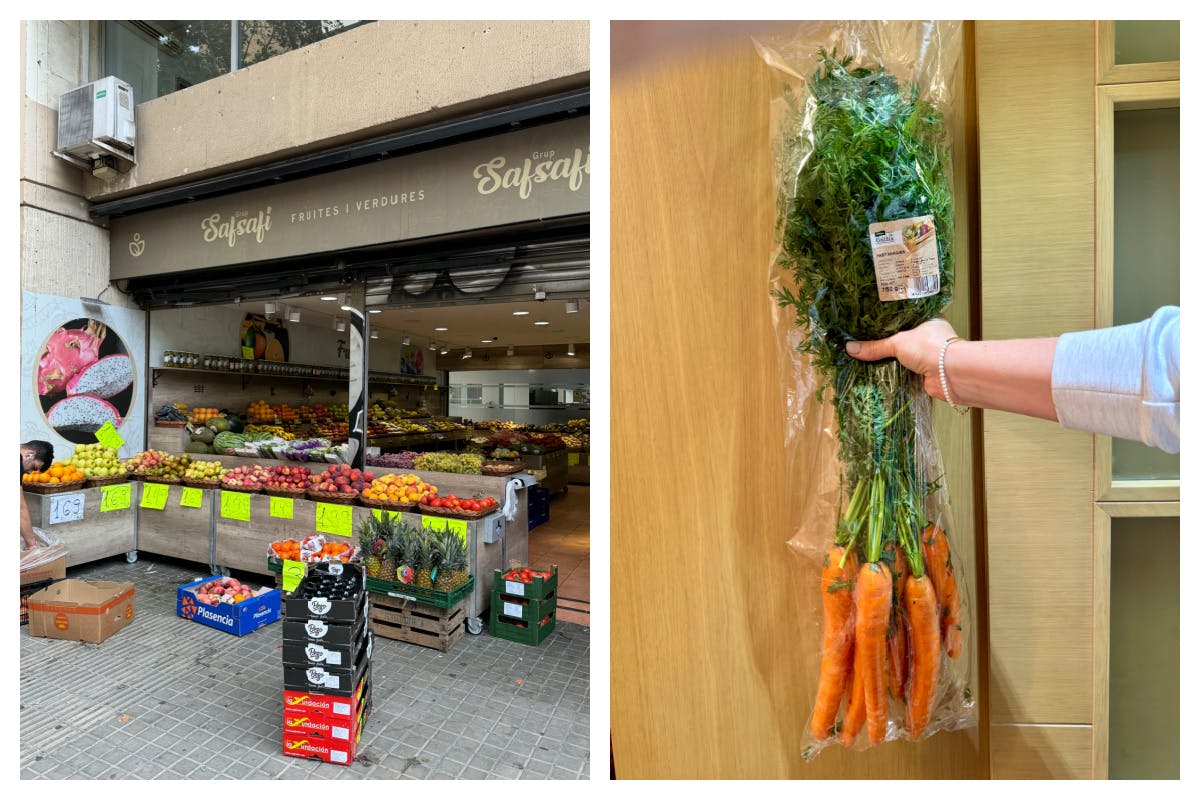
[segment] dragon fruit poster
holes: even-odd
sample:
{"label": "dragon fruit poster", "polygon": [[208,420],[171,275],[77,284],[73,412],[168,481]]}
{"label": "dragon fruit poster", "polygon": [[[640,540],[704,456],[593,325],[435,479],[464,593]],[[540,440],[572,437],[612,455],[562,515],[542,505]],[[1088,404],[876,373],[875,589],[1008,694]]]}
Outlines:
{"label": "dragon fruit poster", "polygon": [[142,449],[144,434],[144,413],[145,313],[109,305],[85,307],[80,300],[25,292],[23,296],[22,345],[22,441],[45,439],[54,445],[56,458],[67,459],[76,445],[96,442],[95,431],[110,421],[126,443],[120,454],[125,457]]}

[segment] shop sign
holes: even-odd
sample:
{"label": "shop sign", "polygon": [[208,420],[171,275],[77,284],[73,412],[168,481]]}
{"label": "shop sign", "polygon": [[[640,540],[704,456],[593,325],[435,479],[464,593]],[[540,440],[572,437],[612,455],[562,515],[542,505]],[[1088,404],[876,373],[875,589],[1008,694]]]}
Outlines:
{"label": "shop sign", "polygon": [[111,276],[120,279],[256,262],[586,213],[589,209],[590,167],[589,118],[585,116],[257,189],[113,219],[111,226]]}

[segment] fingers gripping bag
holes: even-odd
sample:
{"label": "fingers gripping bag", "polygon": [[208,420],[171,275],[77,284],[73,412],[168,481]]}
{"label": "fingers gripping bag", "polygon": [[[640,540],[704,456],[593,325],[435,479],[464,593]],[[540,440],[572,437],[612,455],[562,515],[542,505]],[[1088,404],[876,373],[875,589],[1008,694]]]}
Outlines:
{"label": "fingers gripping bag", "polygon": [[968,602],[956,547],[973,533],[956,529],[951,518],[941,459],[933,433],[931,401],[921,379],[893,360],[859,362],[845,352],[848,341],[881,339],[939,316],[951,299],[954,282],[954,202],[948,124],[961,39],[960,22],[849,22],[797,23],[754,41],[779,86],[772,104],[773,151],[778,198],[777,247],[769,277],[781,354],[787,361],[786,411],[789,475],[799,524],[788,544],[798,557],[803,625],[821,625],[819,667],[812,690],[813,710],[802,734],[802,755],[809,760],[831,744],[860,749],[895,740],[913,741],[977,724]]}

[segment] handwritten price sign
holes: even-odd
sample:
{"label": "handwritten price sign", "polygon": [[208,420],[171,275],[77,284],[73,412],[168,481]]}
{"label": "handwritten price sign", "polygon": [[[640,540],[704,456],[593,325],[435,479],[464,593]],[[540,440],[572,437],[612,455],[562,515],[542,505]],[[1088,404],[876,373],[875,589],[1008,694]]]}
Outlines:
{"label": "handwritten price sign", "polygon": [[372,513],[377,520],[384,521],[386,513],[388,519],[392,521],[400,521],[402,518],[402,512],[378,509],[374,509]]}
{"label": "handwritten price sign", "polygon": [[250,521],[251,495],[247,493],[221,490],[221,517],[241,521]]}
{"label": "handwritten price sign", "polygon": [[143,483],[142,494],[140,505],[143,508],[159,510],[164,510],[167,501],[169,488],[166,484],[148,483]]}
{"label": "handwritten price sign", "polygon": [[71,493],[70,494],[50,495],[50,506],[48,524],[52,525],[67,522],[82,520],[84,511],[84,493]]}
{"label": "handwritten price sign", "polygon": [[202,507],[203,497],[203,489],[192,487],[183,487],[180,500],[180,506],[198,509]]}
{"label": "handwritten price sign", "polygon": [[457,534],[465,545],[468,541],[468,523],[464,520],[459,520],[451,519],[446,521],[446,529]]}
{"label": "handwritten price sign", "polygon": [[442,531],[446,530],[448,521],[446,518],[422,515],[421,520],[422,527],[435,531]]}
{"label": "handwritten price sign", "polygon": [[123,439],[116,430],[111,421],[107,422],[96,431],[95,436],[98,442],[104,446],[119,450],[124,443]]}
{"label": "handwritten price sign", "polygon": [[291,498],[277,497],[272,496],[270,499],[270,507],[269,512],[271,517],[285,519],[292,519],[294,514],[294,500]]}
{"label": "handwritten price sign", "polygon": [[328,503],[318,503],[316,514],[316,532],[348,537],[352,536],[353,514],[353,507],[345,505]]}
{"label": "handwritten price sign", "polygon": [[124,483],[110,486],[102,486],[101,512],[106,512],[129,509],[131,504],[131,483]]}
{"label": "handwritten price sign", "polygon": [[306,563],[297,561],[284,560],[281,574],[282,578],[283,590],[290,592],[296,588],[305,575],[306,571]]}

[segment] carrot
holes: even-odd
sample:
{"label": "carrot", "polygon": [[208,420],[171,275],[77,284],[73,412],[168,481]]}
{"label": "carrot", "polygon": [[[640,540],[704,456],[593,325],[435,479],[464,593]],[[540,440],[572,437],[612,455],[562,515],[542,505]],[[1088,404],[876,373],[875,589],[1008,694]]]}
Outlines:
{"label": "carrot", "polygon": [[961,611],[956,579],[950,557],[947,537],[938,525],[930,524],[925,530],[921,538],[922,548],[927,571],[932,581],[941,611],[941,635],[947,654],[951,657],[957,657],[961,650]]}
{"label": "carrot", "polygon": [[847,708],[841,733],[841,742],[847,748],[852,747],[866,719],[865,700],[863,680],[863,674],[854,665],[848,689]]}
{"label": "carrot", "polygon": [[933,709],[941,663],[941,647],[936,590],[928,575],[918,578],[911,575],[905,581],[904,600],[910,631],[911,670],[907,694],[906,726],[912,738],[918,738],[929,722]]}
{"label": "carrot", "polygon": [[887,645],[888,673],[888,688],[890,693],[899,700],[903,701],[907,672],[907,640],[906,623],[904,618],[902,597],[905,580],[909,573],[908,563],[901,548],[892,543],[884,548],[896,553],[892,562],[893,590],[893,609],[892,618],[888,628]]}
{"label": "carrot", "polygon": [[834,544],[827,551],[821,577],[821,595],[823,603],[824,639],[817,695],[811,723],[812,732],[819,741],[830,737],[852,665],[854,633],[854,613],[851,565],[858,562],[850,556],[845,566],[840,566],[845,549]]}
{"label": "carrot", "polygon": [[886,736],[887,716],[886,638],[892,603],[892,586],[890,570],[884,562],[865,562],[860,569],[855,591],[855,678],[861,672],[868,738],[872,744],[878,744]]}

